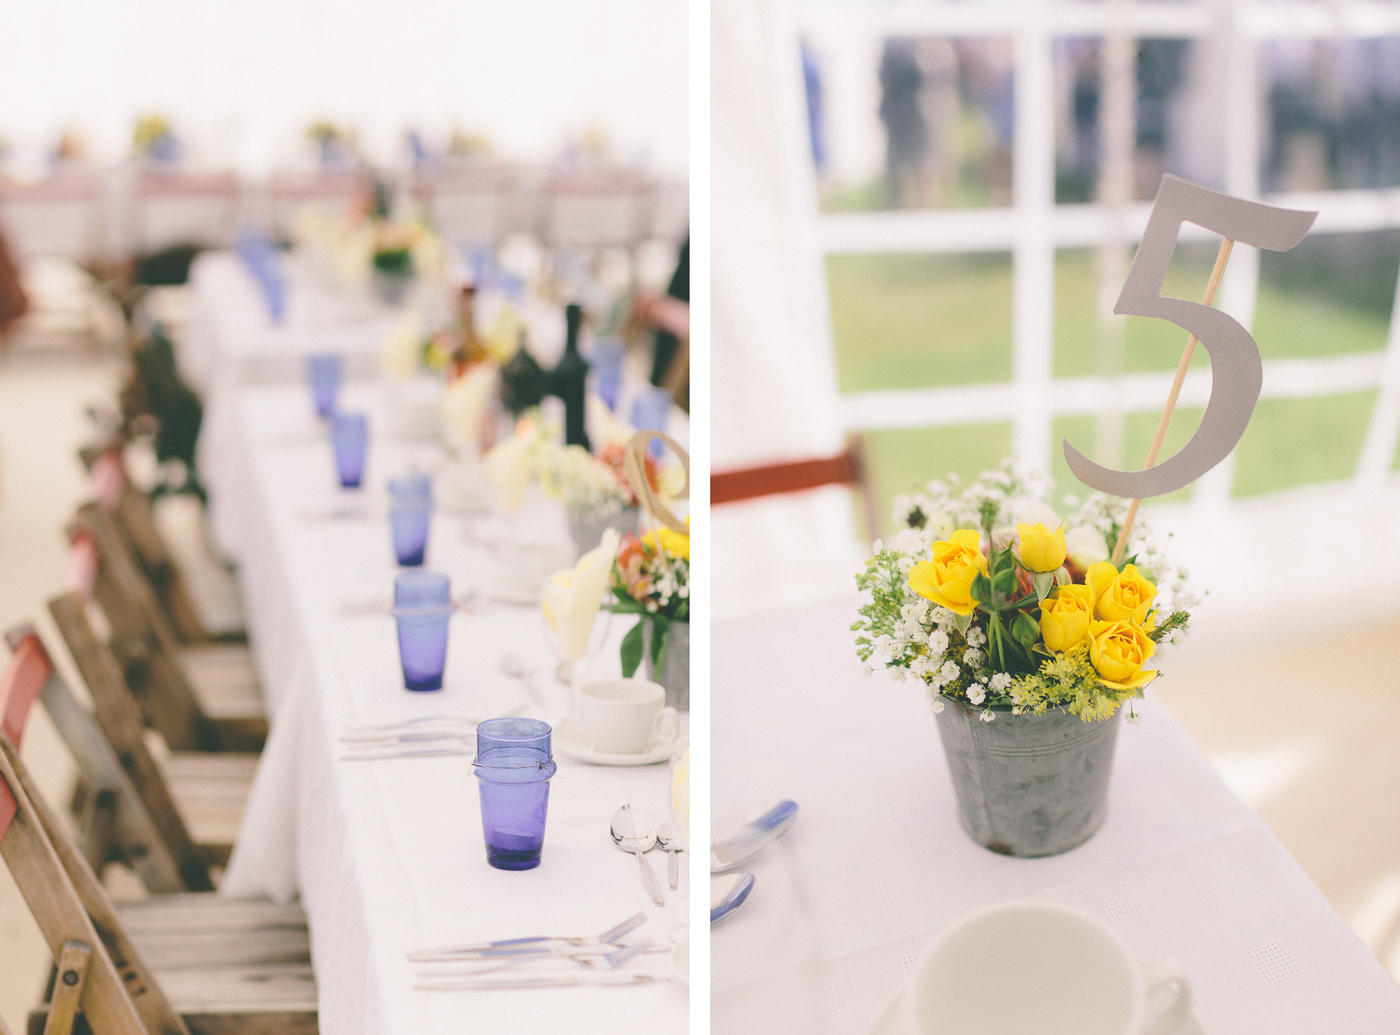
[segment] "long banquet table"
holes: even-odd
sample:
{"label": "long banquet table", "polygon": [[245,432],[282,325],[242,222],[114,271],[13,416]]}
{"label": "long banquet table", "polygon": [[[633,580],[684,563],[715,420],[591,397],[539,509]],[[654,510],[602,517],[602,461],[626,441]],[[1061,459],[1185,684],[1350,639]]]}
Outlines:
{"label": "long banquet table", "polygon": [[[299,891],[309,921],[324,1033],[525,1032],[684,1032],[689,1000],[684,984],[445,993],[415,991],[410,950],[437,945],[533,935],[594,933],[642,910],[650,920],[639,932],[665,945],[686,918],[687,853],[682,853],[681,885],[658,910],[641,887],[635,862],[612,845],[607,826],[615,808],[631,801],[663,817],[669,798],[667,765],[627,768],[593,766],[556,754],[542,866],[529,872],[502,872],[487,866],[470,756],[366,762],[340,760],[339,734],[348,727],[448,712],[478,719],[505,713],[525,701],[520,683],[504,674],[501,661],[510,652],[536,666],[535,681],[561,707],[567,694],[553,682],[554,660],[536,607],[513,607],[480,598],[477,611],[453,617],[444,690],[413,695],[401,683],[393,618],[366,605],[388,605],[395,571],[382,496],[383,481],[416,463],[427,469],[440,460],[431,444],[387,441],[376,385],[347,385],[346,406],[370,411],[371,441],[364,491],[352,495],[336,488],[329,442],[313,417],[304,385],[244,387],[235,395],[229,437],[209,471],[212,517],[220,537],[238,558],[252,647],[273,724],[223,890],[285,898]],[[439,513],[429,542],[429,567],[452,575],[455,595],[490,590],[499,558],[490,543],[468,541],[466,520]],[[534,497],[516,521],[541,536],[566,534],[561,513]],[[608,647],[589,664],[594,677],[617,673],[618,621]],[[668,955],[645,955],[638,969],[670,975]],[[664,883],[664,856],[649,857]]]}
{"label": "long banquet table", "polygon": [[1120,730],[1107,822],[1089,843],[1056,858],[1025,860],[997,856],[974,844],[958,826],[953,792],[931,711],[920,686],[862,677],[849,627],[859,602],[851,599],[718,626],[712,632],[712,798],[716,832],[787,797],[803,809],[780,849],[756,860],[751,898],[711,935],[713,1029],[731,1035],[783,1030],[782,1018],[815,996],[818,1007],[804,1031],[864,1035],[905,980],[920,951],[943,925],[979,907],[1020,897],[1056,901],[1087,911],[1111,925],[1144,960],[1171,955],[1188,971],[1200,1023],[1209,1035],[1377,1035],[1400,1032],[1400,990],[1258,817],[1225,787],[1195,743],[1149,692],[1140,724]]}

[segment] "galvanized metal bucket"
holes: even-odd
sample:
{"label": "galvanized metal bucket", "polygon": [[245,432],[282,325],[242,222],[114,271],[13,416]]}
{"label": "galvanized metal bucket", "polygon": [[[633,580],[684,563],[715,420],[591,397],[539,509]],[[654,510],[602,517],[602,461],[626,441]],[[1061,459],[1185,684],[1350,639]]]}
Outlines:
{"label": "galvanized metal bucket", "polygon": [[980,721],[981,709],[943,696],[944,709],[935,715],[957,798],[961,825],[973,840],[994,852],[1017,857],[1038,857],[1063,853],[1087,841],[1101,826],[1106,816],[1108,789],[1121,710],[1108,719],[1085,723],[1077,717],[1054,709],[1041,716],[1011,714],[1009,710],[997,712],[993,722]]}
{"label": "galvanized metal bucket", "polygon": [[653,672],[651,657],[650,624],[644,632],[644,653],[646,678],[662,684],[666,691],[665,704],[680,711],[689,711],[690,631],[689,622],[672,622],[669,626],[665,651],[660,674]]}
{"label": "galvanized metal bucket", "polygon": [[638,508],[634,506],[600,517],[580,518],[570,513],[568,519],[570,534],[580,555],[598,546],[607,528],[615,528],[621,533],[636,532],[638,521]]}

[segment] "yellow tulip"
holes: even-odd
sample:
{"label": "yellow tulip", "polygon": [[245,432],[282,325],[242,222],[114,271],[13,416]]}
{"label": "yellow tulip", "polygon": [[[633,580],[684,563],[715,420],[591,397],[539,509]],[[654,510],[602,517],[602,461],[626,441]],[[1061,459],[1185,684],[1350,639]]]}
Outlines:
{"label": "yellow tulip", "polygon": [[945,541],[935,542],[932,547],[932,560],[915,564],[909,574],[909,584],[919,595],[961,615],[970,615],[979,602],[972,597],[971,586],[976,575],[987,570],[987,559],[981,552],[979,531],[971,529],[958,529]]}
{"label": "yellow tulip", "polygon": [[1140,689],[1156,677],[1157,672],[1142,668],[1155,652],[1155,646],[1141,627],[1129,621],[1095,621],[1091,623],[1089,633],[1090,660],[1104,685],[1114,689]]}
{"label": "yellow tulip", "polygon": [[1043,523],[1038,522],[1033,525],[1019,523],[1016,527],[1020,537],[1019,550],[1022,562],[1034,572],[1042,573],[1053,572],[1063,565],[1066,554],[1066,542],[1063,523],[1052,533]]}
{"label": "yellow tulip", "polygon": [[1073,584],[1060,587],[1055,596],[1040,601],[1041,613],[1040,627],[1045,646],[1052,650],[1061,652],[1071,650],[1081,645],[1087,637],[1094,607],[1093,591],[1087,586]]}
{"label": "yellow tulip", "polygon": [[1086,583],[1095,591],[1095,616],[1105,621],[1132,621],[1142,626],[1148,622],[1152,603],[1157,594],[1156,586],[1143,577],[1133,564],[1128,564],[1120,574],[1111,562],[1101,562],[1091,566],[1086,574]]}

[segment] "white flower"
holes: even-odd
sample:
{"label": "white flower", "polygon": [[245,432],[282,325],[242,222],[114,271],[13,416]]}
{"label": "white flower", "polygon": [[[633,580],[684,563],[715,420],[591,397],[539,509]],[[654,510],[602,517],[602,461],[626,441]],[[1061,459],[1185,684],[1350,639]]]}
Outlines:
{"label": "white flower", "polygon": [[1129,725],[1136,726],[1140,724],[1142,717],[1130,709],[1129,715],[1125,716],[1125,720]]}
{"label": "white flower", "polygon": [[980,627],[973,626],[969,629],[966,640],[969,646],[977,647],[983,645],[986,641],[986,635]]}
{"label": "white flower", "polygon": [[945,706],[943,700],[940,698],[935,698],[932,703],[932,709],[935,714],[939,714],[943,712]]}
{"label": "white flower", "polygon": [[894,542],[894,548],[907,555],[916,556],[924,552],[925,544],[920,530],[912,528],[905,528],[896,535]]}
{"label": "white flower", "polygon": [[1104,535],[1096,528],[1091,525],[1082,525],[1070,530],[1066,535],[1066,551],[1069,558],[1082,569],[1086,569],[1091,565],[1108,559],[1109,553]]}
{"label": "white flower", "polygon": [[1007,673],[1001,672],[993,675],[990,680],[990,686],[992,690],[1000,692],[1006,691],[1010,686],[1013,678]]}
{"label": "white flower", "polygon": [[974,705],[978,705],[982,704],[986,696],[986,689],[981,683],[974,683],[968,686],[966,693],[969,701]]}
{"label": "white flower", "polygon": [[862,676],[867,679],[871,678],[873,672],[873,668],[870,664],[866,663],[861,666]]}
{"label": "white flower", "polygon": [[936,655],[941,655],[946,652],[949,642],[947,633],[940,629],[936,629],[928,636],[927,643],[931,654]]}
{"label": "white flower", "polygon": [[958,678],[960,674],[960,669],[956,662],[950,659],[941,667],[940,674],[946,682],[952,682]]}
{"label": "white flower", "polygon": [[963,654],[963,660],[965,664],[975,667],[980,667],[983,661],[983,653],[978,649],[969,647]]}
{"label": "white flower", "polygon": [[1036,501],[1019,509],[1016,514],[1015,524],[1031,524],[1042,523],[1048,529],[1053,531],[1061,525],[1061,519],[1049,506],[1042,502]]}
{"label": "white flower", "polygon": [[995,713],[990,710],[990,708],[981,713],[979,716],[980,721],[989,723],[995,720]]}

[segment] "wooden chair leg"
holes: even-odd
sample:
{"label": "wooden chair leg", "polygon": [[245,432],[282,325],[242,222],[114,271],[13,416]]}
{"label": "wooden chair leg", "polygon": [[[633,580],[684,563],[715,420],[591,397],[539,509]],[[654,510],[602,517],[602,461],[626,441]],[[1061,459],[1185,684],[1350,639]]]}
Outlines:
{"label": "wooden chair leg", "polygon": [[44,1029],[44,1035],[72,1035],[82,996],[91,954],[91,948],[79,940],[70,940],[65,943],[57,965],[58,976]]}

